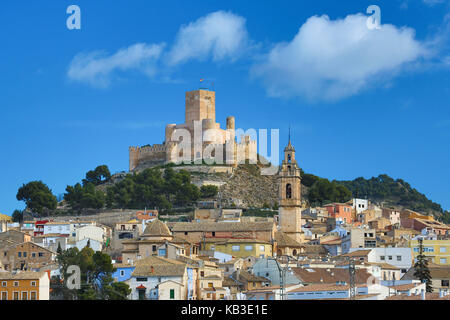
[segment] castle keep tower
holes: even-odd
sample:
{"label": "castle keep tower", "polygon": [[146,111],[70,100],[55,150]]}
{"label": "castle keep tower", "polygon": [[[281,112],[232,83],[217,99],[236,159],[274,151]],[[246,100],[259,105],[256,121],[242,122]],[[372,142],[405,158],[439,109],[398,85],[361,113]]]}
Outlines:
{"label": "castle keep tower", "polygon": [[284,150],[284,158],[279,173],[279,214],[281,231],[298,242],[301,242],[302,238],[301,221],[301,178],[300,169],[295,159],[295,150],[290,141]]}
{"label": "castle keep tower", "polygon": [[192,91],[186,92],[185,97],[185,124],[190,124],[194,121],[201,121],[205,119],[211,119],[214,124],[215,122],[215,91],[199,90]]}

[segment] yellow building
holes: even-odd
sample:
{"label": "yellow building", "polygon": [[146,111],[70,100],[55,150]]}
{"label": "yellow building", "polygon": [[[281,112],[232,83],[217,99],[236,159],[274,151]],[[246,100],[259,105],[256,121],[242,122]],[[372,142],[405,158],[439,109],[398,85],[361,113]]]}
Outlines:
{"label": "yellow building", "polygon": [[3,221],[12,222],[12,217],[4,214],[0,213],[0,221]]}
{"label": "yellow building", "polygon": [[[428,240],[424,239],[423,242],[424,251],[423,254],[433,263],[438,265],[442,265],[449,266],[450,264],[450,240]],[[409,246],[412,250],[413,264],[416,260],[416,259],[419,254],[419,244],[417,240],[409,240]]]}
{"label": "yellow building", "polygon": [[24,271],[15,274],[8,272],[0,272],[0,300],[49,300],[50,285],[49,274],[44,271],[40,272]]}
{"label": "yellow building", "polygon": [[206,250],[211,251],[216,251],[228,254],[238,258],[243,258],[251,256],[256,257],[267,257],[272,256],[272,245],[268,242],[263,241],[255,239],[229,239],[221,241],[205,242]]}

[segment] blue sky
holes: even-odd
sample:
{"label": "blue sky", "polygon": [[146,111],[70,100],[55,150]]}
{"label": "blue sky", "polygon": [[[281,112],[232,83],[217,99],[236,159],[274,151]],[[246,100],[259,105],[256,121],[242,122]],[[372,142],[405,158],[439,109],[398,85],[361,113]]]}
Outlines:
{"label": "blue sky", "polygon": [[[347,1],[146,1],[61,1],[3,2],[0,12],[1,35],[0,66],[0,137],[2,180],[0,187],[0,212],[8,214],[25,206],[14,198],[22,183],[41,179],[57,194],[62,194],[66,186],[80,181],[86,172],[101,164],[107,164],[113,172],[128,170],[128,146],[162,143],[165,123],[182,123],[184,119],[184,92],[198,88],[200,78],[213,79],[216,93],[216,118],[223,126],[228,115],[235,115],[238,128],[280,128],[281,145],[286,144],[289,124],[299,163],[304,170],[329,179],[351,179],[361,176],[368,178],[383,173],[403,179],[446,209],[450,209],[450,112],[449,51],[450,19],[448,2],[434,0]],[[374,3],[381,8],[381,29],[371,30],[363,26],[367,17],[366,8]],[[68,30],[66,9],[71,3],[81,7],[81,30]]]}

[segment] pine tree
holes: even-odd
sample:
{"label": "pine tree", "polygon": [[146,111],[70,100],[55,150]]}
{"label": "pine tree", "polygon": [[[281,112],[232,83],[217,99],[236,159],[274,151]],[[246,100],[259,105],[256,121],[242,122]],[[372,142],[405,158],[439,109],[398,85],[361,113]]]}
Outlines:
{"label": "pine tree", "polygon": [[417,257],[417,261],[414,266],[415,271],[414,272],[414,277],[420,279],[422,283],[426,283],[426,292],[433,292],[431,277],[431,275],[430,271],[428,267],[428,260],[424,254],[423,253],[423,240],[424,239],[420,238],[418,239],[419,245],[419,254]]}
{"label": "pine tree", "polygon": [[59,256],[62,252],[62,250],[60,242],[58,242],[58,245],[57,252]]}

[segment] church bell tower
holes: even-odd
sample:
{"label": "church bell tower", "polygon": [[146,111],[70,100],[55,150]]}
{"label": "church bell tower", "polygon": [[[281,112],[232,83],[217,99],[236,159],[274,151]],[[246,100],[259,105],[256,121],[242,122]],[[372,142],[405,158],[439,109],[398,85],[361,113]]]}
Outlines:
{"label": "church bell tower", "polygon": [[279,215],[281,231],[298,242],[302,242],[301,215],[301,178],[300,169],[295,159],[295,149],[291,144],[290,137],[289,142],[284,151],[284,159],[281,166],[278,177],[279,193]]}

